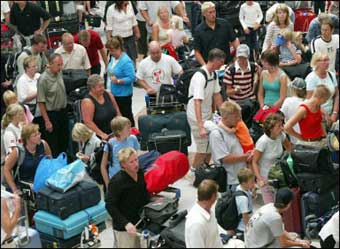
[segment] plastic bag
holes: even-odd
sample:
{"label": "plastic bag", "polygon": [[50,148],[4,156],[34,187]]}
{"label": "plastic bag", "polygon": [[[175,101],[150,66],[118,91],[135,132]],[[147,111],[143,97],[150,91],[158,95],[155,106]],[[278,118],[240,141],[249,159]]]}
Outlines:
{"label": "plastic bag", "polygon": [[86,168],[85,170],[86,165],[79,159],[72,163],[60,169],[49,177],[46,182],[47,185],[51,188],[59,192],[65,193],[63,192],[65,192],[74,186],[85,178],[86,174]]}
{"label": "plastic bag", "polygon": [[41,160],[39,164],[34,178],[33,187],[34,192],[38,192],[41,188],[46,186],[45,182],[53,173],[67,165],[67,157],[66,153],[62,152],[64,153],[60,153],[58,157],[53,159],[49,158],[46,156]]}

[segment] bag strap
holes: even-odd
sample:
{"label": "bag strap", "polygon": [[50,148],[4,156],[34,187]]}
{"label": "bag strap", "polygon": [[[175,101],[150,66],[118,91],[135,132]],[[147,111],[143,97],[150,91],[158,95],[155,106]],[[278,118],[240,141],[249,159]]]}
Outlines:
{"label": "bag strap", "polygon": [[17,148],[18,154],[17,159],[18,157],[17,162],[17,164],[15,172],[13,176],[14,180],[17,176],[19,181],[20,181],[20,176],[19,172],[20,168],[23,163],[25,156],[25,149],[23,145],[19,144],[18,144],[16,148]]}
{"label": "bag strap", "polygon": [[334,83],[334,80],[332,75],[331,72],[327,71],[328,74],[331,79],[332,83]]}

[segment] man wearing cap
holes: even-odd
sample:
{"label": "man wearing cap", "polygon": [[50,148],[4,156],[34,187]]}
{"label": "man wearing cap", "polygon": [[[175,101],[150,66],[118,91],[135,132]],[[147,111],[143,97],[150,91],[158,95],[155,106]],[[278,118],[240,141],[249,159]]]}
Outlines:
{"label": "man wearing cap", "polygon": [[[295,114],[299,107],[303,102],[306,97],[306,82],[301,78],[296,77],[290,84],[289,86],[292,90],[292,96],[285,99],[280,110],[284,113],[285,117],[285,122],[286,122]],[[300,127],[297,123],[293,128],[296,132],[300,134]],[[296,144],[298,140],[295,137],[291,136],[290,139],[291,139],[291,143]]]}
{"label": "man wearing cap", "polygon": [[[223,81],[226,86],[226,91],[227,95],[230,99],[239,103],[243,107],[246,100],[252,100],[247,102],[252,106],[248,107],[251,108],[250,113],[256,113],[256,91],[259,78],[260,74],[260,67],[255,63],[249,61],[250,51],[249,47],[245,44],[241,44],[237,49],[236,55],[237,59],[235,63],[226,68]],[[242,108],[242,115],[244,119],[251,119],[251,117],[246,117],[249,116],[249,110],[246,108]]]}
{"label": "man wearing cap", "polygon": [[277,191],[275,198],[275,203],[269,203],[261,207],[250,219],[246,227],[245,240],[245,244],[246,248],[278,248],[297,247],[310,248],[310,242],[303,240],[297,238],[297,234],[288,232],[284,230],[284,226],[282,218],[282,213],[289,209],[292,201],[294,197],[294,193],[287,188],[282,188]]}

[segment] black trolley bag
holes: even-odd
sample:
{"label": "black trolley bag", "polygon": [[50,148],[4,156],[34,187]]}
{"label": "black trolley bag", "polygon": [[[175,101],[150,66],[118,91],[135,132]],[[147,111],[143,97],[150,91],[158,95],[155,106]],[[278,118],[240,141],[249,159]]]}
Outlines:
{"label": "black trolley bag", "polygon": [[164,241],[166,247],[169,248],[186,248],[185,239],[185,224],[186,220],[187,210],[186,210],[179,212],[170,218],[167,228],[166,228],[162,231],[160,235],[162,240]]}
{"label": "black trolley bag", "polygon": [[148,142],[148,151],[155,150],[163,154],[173,150],[177,150],[187,155],[188,153],[186,142],[186,134],[184,131],[180,130],[169,130],[165,128],[160,132],[150,134],[150,136]]}

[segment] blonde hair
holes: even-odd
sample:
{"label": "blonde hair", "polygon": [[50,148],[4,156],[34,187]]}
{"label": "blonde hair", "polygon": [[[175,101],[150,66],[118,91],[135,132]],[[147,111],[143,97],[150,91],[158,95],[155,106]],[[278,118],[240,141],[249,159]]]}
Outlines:
{"label": "blonde hair", "polygon": [[119,151],[117,155],[118,160],[120,164],[124,163],[124,162],[128,161],[129,158],[133,155],[137,155],[137,153],[133,148],[129,147],[125,148],[124,148]]}
{"label": "blonde hair", "polygon": [[28,140],[31,136],[33,134],[37,132],[39,132],[39,125],[31,123],[24,125],[21,132],[21,138],[23,142],[24,145],[26,145]]}
{"label": "blonde hair", "polygon": [[203,15],[207,9],[213,7],[215,7],[215,4],[213,2],[209,1],[210,2],[204,2],[201,6],[201,11]]}
{"label": "blonde hair", "polygon": [[10,90],[6,90],[3,94],[3,100],[5,105],[8,106],[14,99],[15,97],[16,101],[14,102],[17,102],[17,97],[16,93]]}
{"label": "blonde hair", "polygon": [[87,86],[89,90],[90,90],[96,86],[96,85],[100,84],[104,84],[104,80],[100,75],[96,74],[93,74],[88,78],[87,82]]}
{"label": "blonde hair", "polygon": [[29,64],[33,62],[37,65],[38,63],[38,61],[36,57],[32,55],[29,56],[24,59],[23,65],[25,72],[26,70],[29,66]]}
{"label": "blonde hair", "polygon": [[287,26],[290,24],[289,11],[288,6],[285,4],[279,4],[276,9],[274,18],[273,20],[278,27],[280,24],[278,16],[278,13],[280,10],[286,13],[287,14],[285,22],[286,27]]}
{"label": "blonde hair", "polygon": [[317,85],[313,92],[313,97],[322,98],[320,99],[328,100],[330,98],[331,94],[331,93],[329,89],[326,85],[320,84],[322,85]]}
{"label": "blonde hair", "polygon": [[293,32],[289,30],[284,30],[282,34],[283,38],[288,41],[293,41],[294,36],[294,32]]}
{"label": "blonde hair", "polygon": [[6,108],[6,112],[3,117],[2,119],[2,123],[1,124],[4,129],[12,122],[14,118],[19,112],[24,111],[24,109],[20,104],[14,103],[16,104],[11,104]]}
{"label": "blonde hair", "polygon": [[220,108],[220,112],[222,117],[227,117],[228,115],[235,114],[240,114],[241,116],[241,108],[236,102],[230,101],[226,101],[224,102],[223,102]]}
{"label": "blonde hair", "polygon": [[315,70],[317,66],[317,62],[322,59],[329,58],[328,54],[323,53],[319,52],[315,52],[312,57],[311,61],[310,66]]}
{"label": "blonde hair", "polygon": [[160,20],[160,14],[161,10],[166,10],[168,13],[168,18],[171,19],[171,14],[168,9],[165,5],[162,5],[158,8],[157,13],[157,19]]}
{"label": "blonde hair", "polygon": [[131,122],[128,118],[120,116],[116,116],[118,117],[113,118],[111,122],[111,126],[112,132],[115,137],[119,137],[121,135],[119,134],[127,125],[131,126]]}
{"label": "blonde hair", "polygon": [[86,141],[90,139],[92,136],[94,132],[85,125],[86,124],[80,123],[76,123],[73,128],[72,131],[72,138],[73,140],[78,142],[82,141]]}

